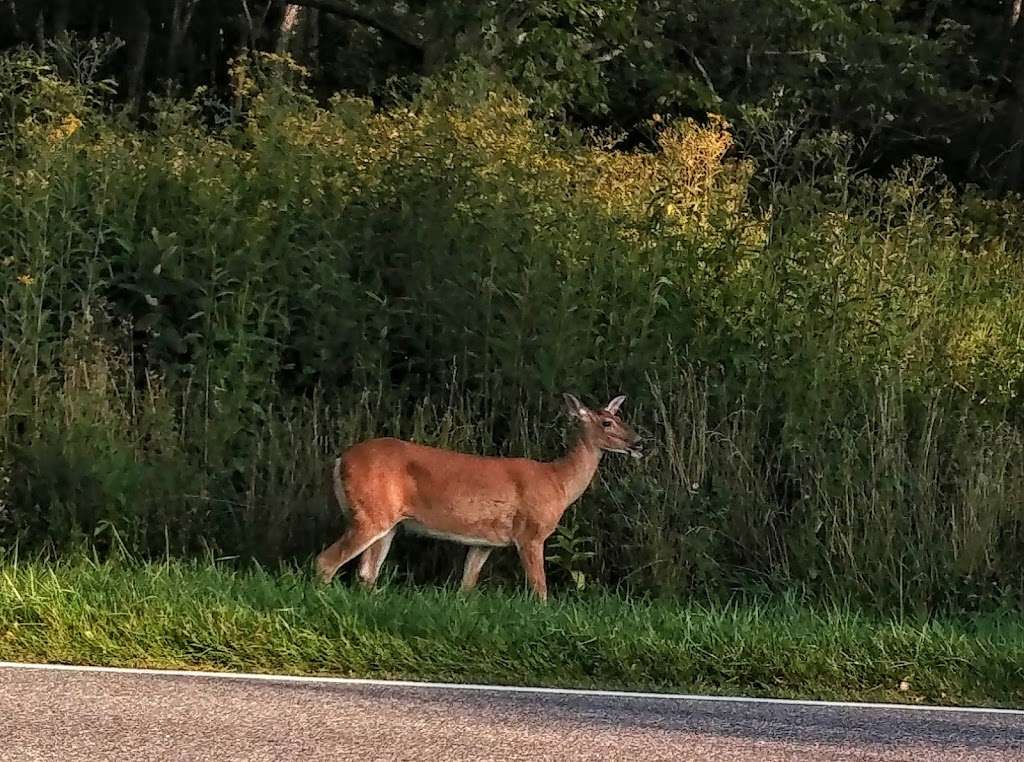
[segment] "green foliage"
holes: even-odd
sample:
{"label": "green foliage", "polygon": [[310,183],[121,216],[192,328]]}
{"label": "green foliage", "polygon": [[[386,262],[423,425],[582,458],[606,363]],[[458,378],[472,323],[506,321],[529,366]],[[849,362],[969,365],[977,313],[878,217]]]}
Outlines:
{"label": "green foliage", "polygon": [[[1011,2],[911,2],[907,0],[672,0],[482,0],[473,3],[365,0],[211,2],[167,0],[125,4],[119,0],[72,3],[67,0],[8,0],[0,5],[0,50],[22,43],[50,52],[63,74],[82,83],[116,71],[123,84],[119,96],[138,108],[149,93],[190,92],[198,86],[226,91],[231,60],[257,52],[289,52],[310,69],[318,95],[344,91],[386,100],[396,92],[416,92],[428,80],[468,60],[496,72],[523,93],[535,114],[563,117],[585,126],[621,129],[642,140],[642,124],[654,115],[728,115],[746,137],[743,113],[769,106],[787,120],[800,117],[805,133],[846,132],[861,140],[860,166],[886,168],[916,152],[944,159],[955,177],[1002,189],[1024,187],[1020,50],[1024,40]],[[75,38],[85,40],[84,53],[75,53]]]}
{"label": "green foliage", "polygon": [[[658,152],[621,152],[531,118],[529,101],[472,65],[427,86],[413,101],[379,110],[351,95],[318,106],[290,58],[267,54],[235,62],[230,107],[216,113],[205,95],[157,100],[143,130],[105,108],[93,87],[69,82],[35,57],[21,54],[0,64],[0,91],[9,120],[0,147],[0,469],[0,529],[6,542],[67,549],[87,537],[103,551],[121,544],[137,554],[210,551],[270,560],[308,556],[332,539],[341,522],[327,492],[327,466],[340,448],[371,435],[393,434],[478,452],[551,457],[567,444],[557,402],[565,389],[594,401],[626,392],[629,418],[651,434],[655,453],[638,466],[607,458],[601,476],[551,545],[553,576],[566,586],[618,585],[673,593],[795,584],[916,608],[1018,599],[1024,588],[1020,406],[1024,296],[1017,201],[994,202],[950,187],[929,162],[909,162],[882,180],[857,175],[842,136],[785,143],[762,121],[761,140],[800,158],[759,168],[730,158],[732,134],[726,122],[653,122]],[[433,542],[399,558],[413,577],[454,570],[450,547]]]}

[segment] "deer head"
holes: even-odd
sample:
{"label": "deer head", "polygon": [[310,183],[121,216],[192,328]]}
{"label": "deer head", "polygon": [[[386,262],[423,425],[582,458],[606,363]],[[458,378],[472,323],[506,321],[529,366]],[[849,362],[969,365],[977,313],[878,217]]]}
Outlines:
{"label": "deer head", "polygon": [[628,454],[635,458],[643,457],[642,439],[634,430],[618,416],[618,411],[625,399],[624,395],[616,396],[602,408],[597,410],[587,408],[574,395],[565,393],[564,398],[570,414],[577,418],[582,424],[584,438],[593,445],[604,451]]}

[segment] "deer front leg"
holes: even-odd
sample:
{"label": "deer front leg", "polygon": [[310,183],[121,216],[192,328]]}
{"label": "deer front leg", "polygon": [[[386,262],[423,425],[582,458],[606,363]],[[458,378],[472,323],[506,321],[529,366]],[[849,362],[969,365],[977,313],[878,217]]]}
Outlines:
{"label": "deer front leg", "polygon": [[471,546],[468,551],[465,563],[461,588],[463,592],[471,590],[476,586],[481,569],[492,551],[491,547]]}
{"label": "deer front leg", "polygon": [[546,578],[544,568],[544,542],[540,539],[518,542],[517,547],[523,567],[530,585],[541,601],[546,601],[547,597]]}

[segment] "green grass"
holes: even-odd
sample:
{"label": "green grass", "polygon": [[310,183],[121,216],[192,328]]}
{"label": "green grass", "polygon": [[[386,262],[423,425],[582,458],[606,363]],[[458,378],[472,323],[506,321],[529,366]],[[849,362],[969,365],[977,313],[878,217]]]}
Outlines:
{"label": "green grass", "polygon": [[340,582],[323,590],[295,571],[234,570],[208,563],[169,562],[157,564],[93,563],[81,557],[57,563],[7,561],[0,566],[0,659],[134,667],[210,669],[555,686],[689,691],[767,696],[1024,706],[1024,622],[1010,613],[936,619],[885,618],[842,606],[812,607],[790,598],[719,605],[630,600],[604,593],[581,598],[560,596],[546,607],[521,594],[487,588],[466,596],[451,590],[388,585],[370,594]]}

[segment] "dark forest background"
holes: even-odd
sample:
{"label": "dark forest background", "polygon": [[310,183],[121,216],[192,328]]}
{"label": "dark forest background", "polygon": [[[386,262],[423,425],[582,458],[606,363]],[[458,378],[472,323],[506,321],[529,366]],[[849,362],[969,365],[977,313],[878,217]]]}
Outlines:
{"label": "dark forest background", "polygon": [[652,115],[700,115],[712,111],[735,119],[752,106],[768,107],[777,118],[790,117],[799,130],[839,129],[863,140],[862,162],[880,171],[914,153],[940,157],[950,177],[998,190],[1020,189],[1024,183],[1024,36],[1020,0],[800,0],[678,0],[519,0],[511,2],[355,2],[316,0],[0,0],[0,48],[26,44],[41,48],[65,35],[124,42],[107,66],[122,84],[121,97],[142,106],[148,92],[189,91],[200,85],[226,88],[230,60],[246,50],[288,52],[311,71],[317,92],[324,94],[342,90],[379,97],[416,87],[420,77],[433,75],[463,57],[494,69],[532,99],[536,111],[568,118],[576,125],[632,130]]}

